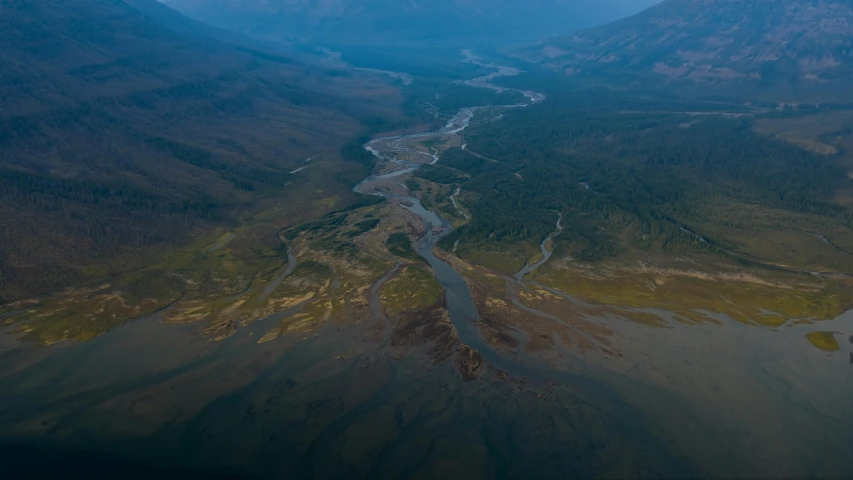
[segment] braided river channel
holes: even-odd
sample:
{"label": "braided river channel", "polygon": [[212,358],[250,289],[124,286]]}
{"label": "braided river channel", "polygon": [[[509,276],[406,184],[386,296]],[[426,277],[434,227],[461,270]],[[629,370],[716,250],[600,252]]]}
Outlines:
{"label": "braided river channel", "polygon": [[[354,188],[360,193],[383,196],[396,208],[406,209],[426,226],[417,246],[444,292],[459,351],[445,358],[391,349],[388,343],[358,333],[358,328],[325,327],[305,338],[257,343],[267,330],[292,312],[281,312],[242,327],[224,341],[212,342],[198,333],[198,326],[162,323],[162,314],[147,316],[83,343],[33,348],[0,345],[0,475],[20,479],[34,472],[92,478],[196,478],[222,476],[241,478],[611,478],[849,477],[853,472],[853,369],[846,355],[853,341],[853,311],[822,325],[845,339],[842,353],[828,356],[802,340],[808,325],[786,325],[777,329],[757,328],[723,318],[711,325],[686,325],[673,320],[663,329],[601,317],[600,322],[617,331],[611,346],[619,356],[568,352],[559,367],[523,350],[496,349],[480,332],[480,316],[467,281],[435,246],[454,227],[396,182],[422,165],[441,161],[438,151],[414,148],[412,142],[460,135],[480,112],[527,107],[547,100],[544,95],[523,90],[525,104],[462,109],[439,130],[373,139],[364,147],[377,157],[377,171]],[[549,259],[548,240],[573,228],[555,213],[556,231],[542,245],[543,259],[505,280],[516,290],[525,289],[525,275]],[[504,90],[490,81],[519,71],[509,67],[479,64],[497,72],[465,82],[468,86]],[[460,374],[459,359],[465,357],[480,368],[476,379]],[[400,161],[399,153],[423,157],[421,162]],[[465,52],[467,62],[479,62],[470,52]],[[372,288],[377,291],[393,271]]]}

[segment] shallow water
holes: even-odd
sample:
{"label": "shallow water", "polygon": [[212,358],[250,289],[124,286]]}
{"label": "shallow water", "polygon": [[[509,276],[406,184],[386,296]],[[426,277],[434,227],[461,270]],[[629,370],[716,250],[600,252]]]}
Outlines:
{"label": "shallow water", "polygon": [[[243,327],[226,340],[214,344],[198,333],[198,326],[161,324],[162,315],[152,315],[116,329],[83,344],[30,349],[11,341],[0,353],[0,461],[14,478],[61,461],[73,471],[109,473],[131,470],[148,476],[169,477],[168,468],[191,469],[172,474],[182,479],[198,473],[236,473],[267,478],[368,478],[439,477],[562,478],[850,476],[853,471],[853,401],[853,367],[848,360],[853,347],[853,311],[821,324],[788,325],[775,329],[744,325],[709,312],[720,323],[695,325],[680,324],[668,311],[652,311],[667,321],[664,328],[647,327],[611,315],[586,319],[613,330],[610,347],[621,355],[579,354],[558,342],[552,357],[496,349],[485,341],[476,323],[481,320],[462,275],[432,252],[436,242],[451,231],[450,224],[412,197],[385,195],[432,226],[417,246],[445,290],[448,309],[461,342],[477,351],[482,359],[478,380],[466,381],[454,364],[455,356],[437,360],[426,348],[389,344],[386,323],[382,323],[382,341],[375,337],[377,322],[384,322],[377,303],[378,282],[371,293],[371,317],[348,329],[326,326],[317,332],[258,344],[259,339],[293,309]],[[380,157],[387,148],[405,148],[395,140],[461,133],[477,109],[464,109],[440,131],[374,140],[367,145]],[[811,346],[803,337],[814,330],[836,331],[842,350],[830,355]],[[378,177],[369,177],[355,189],[368,188]],[[582,301],[553,290],[574,305]],[[283,279],[296,264],[293,258],[282,274]]]}
{"label": "shallow water", "polygon": [[[382,346],[355,331],[326,330],[298,342],[283,339],[258,345],[256,340],[279,321],[274,317],[241,329],[226,341],[211,344],[196,333],[195,326],[161,324],[156,316],[143,319],[79,345],[17,351],[0,356],[0,439],[109,453],[120,459],[205,471],[235,470],[263,476],[398,476],[408,472],[516,477],[559,475],[626,477],[641,473],[653,476],[729,476],[845,475],[853,466],[848,454],[852,439],[851,368],[844,354],[826,355],[802,340],[812,326],[800,325],[773,330],[747,326],[723,319],[722,325],[684,325],[673,321],[668,328],[653,328],[609,318],[624,358],[607,360],[571,355],[559,367],[515,360],[484,345],[474,321],[476,314],[464,298],[448,294],[448,306],[471,326],[459,330],[461,340],[480,350],[485,360],[510,376],[464,382],[449,362],[437,363],[413,350]],[[443,285],[453,292],[467,289],[456,272],[421,247]],[[853,334],[853,311],[823,325],[844,340]]]}
{"label": "shallow water", "polygon": [[540,249],[542,256],[542,258],[536,262],[527,264],[515,274],[515,278],[520,281],[527,275],[531,273],[544,264],[551,258],[553,251],[547,249],[547,243],[562,232],[562,214],[559,213],[554,232],[543,240],[540,245]]}
{"label": "shallow water", "polygon": [[265,300],[280,286],[284,279],[292,273],[299,262],[289,247],[287,250],[288,263],[283,268],[283,272],[279,275],[268,285],[264,289],[261,295],[258,299],[258,302],[262,302]]}

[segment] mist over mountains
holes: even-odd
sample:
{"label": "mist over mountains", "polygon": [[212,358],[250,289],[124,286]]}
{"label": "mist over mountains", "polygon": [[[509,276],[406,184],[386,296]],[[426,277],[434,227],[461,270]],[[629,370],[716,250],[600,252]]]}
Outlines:
{"label": "mist over mountains", "polygon": [[9,478],[225,479],[238,478],[853,478],[853,375],[853,0],[669,0],[625,18],[658,0],[0,0],[0,470]]}
{"label": "mist over mountains", "polygon": [[577,79],[619,87],[665,88],[684,93],[737,95],[783,101],[842,101],[846,90],[841,83],[853,73],[853,6],[848,0],[666,0],[660,3],[655,0],[533,0],[526,2],[506,0],[418,0],[407,2],[380,0],[160,0],[184,14],[217,27],[267,41],[318,44],[353,49],[364,47],[428,48],[435,47],[507,46],[514,43],[539,42],[536,46],[514,52],[520,58]]}
{"label": "mist over mountains", "polygon": [[525,40],[534,40],[608,22],[634,13],[660,0],[415,0],[403,2],[386,0],[160,0],[166,4],[190,16],[217,26],[245,33],[265,40],[358,45],[467,45],[478,43],[496,44]]}
{"label": "mist over mountains", "polygon": [[667,0],[636,15],[610,24],[547,40],[521,54],[523,58],[550,68],[564,71],[567,76],[602,79],[635,85],[680,87],[686,90],[711,87],[714,91],[766,95],[791,101],[811,99],[841,101],[847,93],[845,82],[849,79],[853,65],[853,3],[846,0]]}

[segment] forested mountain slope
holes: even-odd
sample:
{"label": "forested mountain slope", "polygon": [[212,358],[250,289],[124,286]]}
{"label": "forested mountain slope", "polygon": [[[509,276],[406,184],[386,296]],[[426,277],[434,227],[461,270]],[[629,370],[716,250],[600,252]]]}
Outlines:
{"label": "forested mountain slope", "polygon": [[535,0],[523,2],[512,0],[419,0],[402,2],[390,0],[184,0],[161,0],[188,15],[224,28],[228,28],[266,39],[332,44],[388,46],[408,45],[420,47],[442,45],[470,46],[471,41],[495,44],[517,40],[532,40],[610,21],[635,12],[658,0]]}
{"label": "forested mountain slope", "polygon": [[848,83],[853,72],[853,4],[845,0],[667,0],[634,16],[603,26],[548,40],[520,53],[520,57],[577,78],[593,78],[633,86],[679,88],[686,92],[736,93],[756,98],[793,102],[827,101],[844,102],[849,100]]}
{"label": "forested mountain slope", "polygon": [[[363,118],[385,111],[387,101],[396,102],[396,92],[380,83],[329,72],[275,55],[221,42],[215,29],[199,25],[151,0],[1,0],[0,5],[0,175],[0,303],[45,292],[85,276],[82,268],[122,258],[144,264],[147,260],[139,254],[153,247],[183,244],[212,226],[232,221],[261,199],[282,194],[292,169],[310,155],[338,161],[341,146],[361,132]],[[348,191],[350,179],[342,179],[341,190]],[[363,166],[354,164],[349,167],[360,175]]]}

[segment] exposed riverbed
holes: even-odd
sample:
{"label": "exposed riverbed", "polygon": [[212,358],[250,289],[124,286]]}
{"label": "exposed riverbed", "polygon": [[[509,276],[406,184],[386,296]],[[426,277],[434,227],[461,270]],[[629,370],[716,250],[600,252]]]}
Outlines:
{"label": "exposed riverbed", "polygon": [[[382,181],[414,172],[421,164],[400,163],[393,154],[399,152],[425,156],[429,159],[428,164],[435,164],[440,159],[434,151],[426,152],[403,145],[406,140],[416,139],[422,141],[437,137],[461,134],[468,126],[480,107],[472,106],[462,109],[439,130],[426,132],[377,138],[367,143],[364,148],[377,158],[377,168],[382,168],[385,161],[398,164],[402,168],[382,175],[371,175],[354,188],[357,192],[382,196],[419,217],[427,227],[425,235],[419,241],[417,251],[430,265],[437,281],[444,289],[450,315],[461,342],[475,351],[492,366],[506,373],[519,378],[538,378],[542,376],[542,366],[536,367],[533,361],[524,362],[501,354],[485,342],[477,326],[479,316],[467,284],[461,275],[451,265],[437,257],[433,251],[438,241],[452,232],[452,225],[433,211],[425,209],[418,198],[393,193],[383,185]],[[477,63],[482,66],[497,68],[496,72],[464,83],[474,87],[494,89],[500,92],[511,90],[493,85],[489,81],[501,76],[511,76],[520,73],[516,69]],[[535,92],[522,92],[530,103],[543,101],[545,96]],[[466,61],[476,64],[479,60],[469,51],[464,51]],[[500,108],[516,107],[524,105],[508,105]],[[457,192],[451,199],[455,206]]]}
{"label": "exposed riverbed", "polygon": [[[422,165],[440,160],[437,151],[416,146],[417,141],[462,134],[481,108],[464,108],[437,131],[377,138],[364,146],[378,158],[379,169],[356,187],[359,192],[381,195],[426,226],[417,246],[445,292],[447,309],[459,340],[453,357],[435,357],[424,348],[395,345],[378,296],[383,284],[398,275],[401,265],[390,267],[368,291],[369,315],[346,329],[328,324],[310,333],[257,341],[301,305],[241,327],[227,339],[214,343],[199,334],[199,325],[162,324],[165,312],[145,317],[82,344],[58,344],[42,349],[0,348],[0,462],[10,478],[27,475],[56,461],[75,472],[103,472],[105,467],[141,468],[126,461],[219,474],[237,473],[269,478],[461,478],[565,478],[849,476],[853,469],[849,448],[853,443],[853,371],[847,355],[853,346],[853,311],[821,325],[844,346],[836,355],[818,351],[803,338],[817,327],[806,322],[770,329],[739,323],[708,311],[717,323],[685,324],[666,311],[655,311],[666,323],[660,328],[629,322],[608,313],[586,319],[614,333],[601,347],[584,354],[563,347],[550,357],[525,350],[537,331],[525,338],[521,328],[511,333],[523,341],[515,350],[495,346],[482,335],[484,319],[468,282],[449,256],[436,255],[435,244],[453,228],[399,184]],[[541,256],[507,280],[513,302],[528,315],[572,329],[562,312],[545,311],[519,297],[528,289],[540,288],[569,305],[597,308],[560,291],[529,282],[529,275],[551,259],[554,239],[570,228],[556,212],[555,230],[540,244]],[[518,74],[514,69],[497,67],[497,73],[467,83],[491,89],[489,81],[501,74]],[[298,262],[293,255],[274,279],[279,283],[291,275]],[[459,362],[480,366],[474,381],[459,374]],[[530,102],[545,100],[540,94],[525,92]]]}

